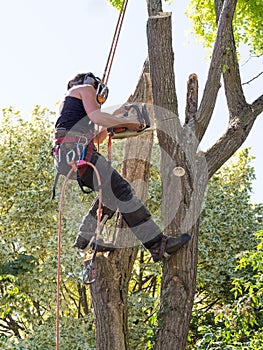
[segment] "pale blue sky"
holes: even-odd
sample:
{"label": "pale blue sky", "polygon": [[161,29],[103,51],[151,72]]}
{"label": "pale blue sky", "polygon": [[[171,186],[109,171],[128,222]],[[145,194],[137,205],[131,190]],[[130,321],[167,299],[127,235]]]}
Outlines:
{"label": "pale blue sky", "polygon": [[[22,112],[25,118],[36,104],[56,110],[55,104],[64,94],[67,82],[72,75],[79,72],[91,71],[100,77],[103,72],[118,16],[118,12],[105,0],[1,0],[0,11],[1,55],[0,76],[1,80],[0,95],[0,108],[11,105]],[[147,54],[146,24],[147,16],[145,0],[129,0],[125,19],[109,81],[110,94],[106,106],[111,106],[124,102],[134,90],[145,58]],[[185,32],[190,29],[190,24],[184,15],[184,11],[188,0],[175,0],[171,6],[166,5],[164,9],[173,12],[173,33],[175,60],[176,85],[180,110],[182,116],[185,105],[186,82],[190,73],[195,73],[199,76],[200,98],[205,83],[209,62],[205,60],[206,53],[195,41],[193,37],[187,36]],[[262,142],[263,118],[261,114],[244,146],[252,146],[252,154],[257,157],[253,164],[256,170],[257,180],[254,185],[253,201],[263,202],[263,185]],[[215,115],[202,145],[204,149],[208,147],[222,134],[226,127],[228,117],[222,90],[217,103]],[[252,59],[246,64],[248,57],[247,53],[241,58],[243,81],[247,81],[262,71],[262,59]],[[250,103],[262,93],[263,77],[243,88]]]}

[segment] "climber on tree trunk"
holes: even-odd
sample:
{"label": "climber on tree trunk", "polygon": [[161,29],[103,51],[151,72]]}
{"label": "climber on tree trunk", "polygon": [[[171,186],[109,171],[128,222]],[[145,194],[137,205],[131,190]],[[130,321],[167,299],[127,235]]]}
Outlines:
{"label": "climber on tree trunk", "polygon": [[[59,173],[66,175],[70,169],[69,161],[70,153],[79,155],[79,159],[92,163],[97,169],[101,177],[102,200],[103,201],[101,221],[106,214],[110,219],[118,209],[128,226],[134,234],[150,252],[155,262],[162,260],[164,256],[175,253],[191,239],[187,233],[175,237],[165,236],[157,224],[152,220],[150,212],[136,196],[134,191],[130,184],[112,167],[110,162],[99,153],[94,145],[94,138],[105,139],[107,135],[107,129],[124,128],[134,131],[139,131],[142,126],[134,115],[126,116],[118,116],[102,112],[96,98],[96,90],[101,80],[90,73],[76,75],[68,84],[68,89],[59,111],[59,116],[55,126],[56,130],[55,135],[56,140],[53,152]],[[97,223],[98,198],[96,198],[87,214],[83,219],[79,233],[74,244],[81,252],[88,246],[94,247],[94,239],[96,235]],[[90,165],[80,167],[77,175],[79,183],[84,186],[96,191],[100,189],[94,170]],[[96,245],[97,251],[110,251],[116,249],[112,243],[101,240]],[[96,124],[101,129],[96,136]]]}

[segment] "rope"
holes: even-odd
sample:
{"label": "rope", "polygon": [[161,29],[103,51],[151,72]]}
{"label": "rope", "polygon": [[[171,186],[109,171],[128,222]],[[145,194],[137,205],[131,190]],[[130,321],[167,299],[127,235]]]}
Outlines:
{"label": "rope", "polygon": [[116,49],[118,42],[123,23],[124,18],[128,2],[128,0],[123,0],[122,6],[119,15],[115,30],[113,37],[112,42],[110,49],[110,50],[106,64],[102,79],[100,84],[107,84],[113,61],[115,55]]}
{"label": "rope", "polygon": [[[59,320],[60,312],[60,288],[61,266],[61,239],[62,225],[63,203],[66,185],[70,176],[72,172],[77,170],[72,167],[72,168],[67,175],[63,183],[60,201],[59,208],[58,233],[58,258],[57,279],[56,316],[56,350],[59,350],[60,336],[59,328],[60,324]],[[101,87],[105,83],[107,84],[109,77],[119,38],[123,23],[125,13],[127,8],[128,0],[123,0],[122,6],[120,12],[114,34],[108,57],[102,79],[100,83]],[[96,167],[92,163],[88,162],[86,164],[92,167],[97,177],[99,191],[99,202],[97,216],[97,230],[96,239],[99,240],[100,230],[100,222],[102,211],[102,194],[101,181],[99,173]],[[110,159],[111,157],[111,138],[109,141],[109,147]]]}
{"label": "rope", "polygon": [[[68,173],[63,183],[62,187],[60,200],[59,207],[58,232],[58,243],[57,266],[57,282],[56,305],[56,350],[59,350],[60,344],[60,290],[61,290],[60,286],[61,282],[61,245],[62,227],[63,205],[64,196],[67,183],[73,171],[77,170],[75,163],[71,164],[72,168]],[[101,179],[98,171],[95,165],[90,162],[86,162],[87,166],[91,166],[96,174],[98,185],[99,200],[97,214],[97,225],[96,240],[99,240],[101,222],[102,208],[102,192]]]}
{"label": "rope", "polygon": [[59,345],[60,331],[59,327],[60,323],[59,321],[60,309],[60,291],[61,269],[61,240],[62,224],[63,202],[65,191],[66,185],[73,171],[73,167],[68,173],[63,183],[63,184],[61,192],[61,196],[59,206],[59,210],[58,231],[58,251],[57,258],[58,262],[57,271],[57,285],[56,306],[56,350],[59,350]]}

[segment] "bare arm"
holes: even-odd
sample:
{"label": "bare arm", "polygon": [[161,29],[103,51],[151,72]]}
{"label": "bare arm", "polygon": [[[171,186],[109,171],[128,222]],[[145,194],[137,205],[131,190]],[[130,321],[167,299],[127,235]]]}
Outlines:
{"label": "bare arm", "polygon": [[137,130],[140,126],[136,117],[135,116],[129,117],[120,117],[101,111],[99,106],[96,100],[96,91],[92,86],[88,85],[83,85],[76,88],[71,91],[70,95],[80,98],[82,100],[85,110],[91,121],[98,125],[108,128],[117,127],[125,127],[131,130]]}

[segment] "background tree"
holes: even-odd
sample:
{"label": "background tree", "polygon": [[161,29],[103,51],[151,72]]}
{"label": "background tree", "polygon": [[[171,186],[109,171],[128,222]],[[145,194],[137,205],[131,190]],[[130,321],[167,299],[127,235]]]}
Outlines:
{"label": "background tree", "polygon": [[[258,1],[249,2],[251,1],[240,0],[237,3],[236,9],[233,20],[233,28],[236,45],[238,49],[242,44],[246,44],[250,49],[251,54],[259,56],[262,55],[262,33],[263,29],[262,18],[262,4]],[[214,42],[216,38],[217,30],[217,25],[224,0],[210,0],[206,1],[198,0],[193,0],[189,2],[187,13],[192,22],[195,35],[200,39],[205,47],[212,48]]]}
{"label": "background tree", "polygon": [[210,310],[196,315],[197,319],[196,338],[195,342],[191,343],[191,349],[196,349],[201,350],[216,346],[217,349],[248,349],[250,350],[262,348],[263,341],[262,332],[263,323],[262,316],[262,309],[263,305],[262,294],[262,231],[258,231],[255,237],[258,243],[253,249],[245,252],[237,259],[236,276],[232,282],[232,287],[231,292],[233,300],[227,299],[223,305],[213,305]]}
{"label": "background tree", "polygon": [[238,254],[247,250],[251,250],[255,247],[256,239],[254,235],[261,227],[262,205],[251,204],[252,182],[255,177],[254,169],[250,164],[253,157],[250,156],[248,148],[234,156],[231,162],[227,162],[224,166],[213,175],[209,182],[200,220],[199,256],[197,286],[197,293],[196,298],[200,300],[206,300],[206,305],[223,302],[230,299],[231,282],[235,273],[236,261]]}
{"label": "background tree", "polygon": [[[52,144],[50,115],[55,114],[45,109],[36,106],[32,113],[31,118],[24,120],[17,111],[7,107],[3,112],[1,125],[0,144],[1,155],[0,164],[1,169],[0,184],[0,230],[1,234],[0,265],[0,298],[1,302],[0,325],[0,343],[2,348],[9,349],[21,349],[20,341],[25,349],[53,349],[55,345],[56,287],[57,253],[57,201],[51,201],[51,197],[54,171],[51,153]],[[72,247],[76,226],[77,219],[81,214],[78,209],[82,202],[78,191],[74,190],[74,184],[68,183],[68,191],[71,197],[66,197],[65,213],[69,220],[64,221],[62,257],[61,316],[61,346],[68,349],[83,349],[84,345],[91,347],[94,342],[93,321],[90,310],[91,304],[88,292],[81,282],[82,267],[78,255]],[[83,343],[79,345],[79,338],[83,335]],[[72,204],[73,200],[77,205],[74,210]]]}
{"label": "background tree", "polygon": [[[216,12],[211,20],[218,24],[207,82],[199,105],[198,100],[198,83],[195,73],[189,78],[186,106],[185,124],[181,125],[178,113],[171,34],[171,15],[162,13],[162,2],[157,0],[147,0],[149,19],[147,29],[152,94],[158,138],[161,150],[162,180],[169,200],[164,205],[164,214],[168,212],[171,202],[178,204],[178,208],[174,213],[173,219],[166,228],[167,232],[174,234],[181,230],[188,230],[192,233],[192,242],[175,256],[163,264],[160,309],[155,349],[185,349],[195,291],[198,233],[199,223],[196,219],[201,208],[208,179],[223,165],[242,144],[251,130],[254,122],[263,109],[263,95],[251,103],[247,102],[242,88],[232,23],[236,8],[236,0],[214,1]],[[3,200],[4,214],[1,229],[3,244],[9,247],[7,252],[3,251],[3,273],[12,276],[6,279],[2,293],[13,298],[16,292],[29,302],[28,310],[29,316],[40,311],[43,320],[52,320],[51,301],[46,305],[43,300],[43,294],[54,296],[54,270],[45,270],[46,265],[54,267],[56,262],[54,240],[48,236],[54,228],[54,216],[50,216],[49,225],[42,215],[34,222],[39,203],[42,198],[38,191],[43,175],[32,179],[32,175],[36,176],[37,163],[30,161],[40,155],[35,145],[39,145],[41,139],[34,138],[37,132],[31,134],[33,143],[24,146],[28,153],[27,157],[14,158],[22,144],[13,140],[11,130],[3,145],[12,144],[12,153],[9,148],[3,149],[5,156],[1,169],[4,169],[4,176],[7,180],[21,168],[28,176],[22,177],[18,190],[10,183],[10,192]],[[102,257],[97,261],[99,274],[98,283],[92,286],[93,305],[96,313],[97,349],[128,349],[127,304],[128,285],[137,248],[112,253],[108,258]],[[197,150],[212,117],[222,75],[224,80],[225,93],[229,111],[229,124],[225,133],[210,149],[203,153]],[[67,283],[63,286],[68,306],[63,311],[63,319],[66,325],[70,304],[78,305],[79,295],[74,295],[70,280],[77,275],[71,264],[72,255],[63,262],[63,278]],[[4,300],[3,325],[19,336],[23,331],[26,313],[13,327],[14,317],[10,319],[9,297]],[[33,297],[30,291],[17,289],[21,279],[21,270],[26,279],[25,269],[31,273],[36,267],[41,273],[41,277],[31,280],[32,276],[28,280],[34,288],[42,287]],[[133,100],[150,102],[149,85],[144,86],[144,74],[133,97]],[[173,179],[169,158],[185,169],[185,176],[180,179]],[[24,204],[20,207],[14,199],[21,198],[15,193],[21,188],[20,194],[27,195],[30,200],[28,206],[32,205],[32,211],[27,211]],[[16,272],[9,260],[10,255],[18,264],[20,272],[19,280],[14,278]],[[147,161],[140,169],[142,178],[147,182],[148,176]],[[135,152],[137,149],[130,140],[127,145],[127,151]],[[11,227],[11,223],[14,218],[21,220],[21,226]],[[46,238],[44,247],[38,239],[40,230]],[[129,169],[125,161],[123,170],[129,179]],[[27,214],[32,213],[32,221],[25,220]],[[36,243],[31,252],[29,240]],[[141,196],[145,196],[143,189],[139,189]],[[52,249],[48,252],[45,247],[50,245]],[[18,138],[22,142],[21,138],[16,125]],[[53,288],[53,294],[45,291]],[[143,140],[137,139],[138,147]],[[44,198],[50,197],[44,192]],[[24,190],[23,183],[29,190]],[[75,308],[71,315],[76,315]],[[65,247],[69,245],[66,238]],[[45,214],[53,212],[46,210]],[[24,263],[24,270],[20,269]],[[8,236],[11,231],[13,236]],[[17,301],[17,296],[12,303]],[[189,229],[189,223],[193,226]],[[16,245],[12,244],[16,239]]]}

